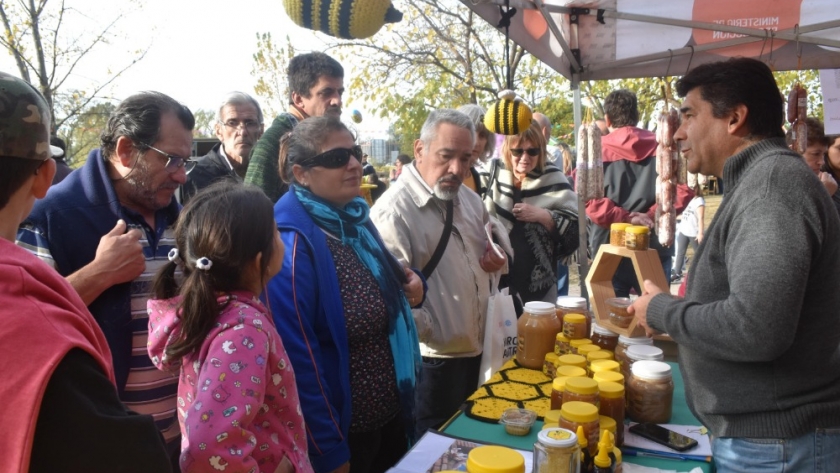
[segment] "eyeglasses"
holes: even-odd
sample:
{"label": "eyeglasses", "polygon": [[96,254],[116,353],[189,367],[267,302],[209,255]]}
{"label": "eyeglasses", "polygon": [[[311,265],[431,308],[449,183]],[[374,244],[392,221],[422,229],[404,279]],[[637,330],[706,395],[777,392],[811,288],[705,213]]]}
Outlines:
{"label": "eyeglasses", "polygon": [[148,144],[140,143],[144,146],[166,157],[167,161],[165,167],[166,172],[173,173],[182,167],[185,169],[186,173],[188,173],[193,169],[197,162],[188,158],[184,158],[169,154]]}
{"label": "eyeglasses", "polygon": [[231,119],[221,123],[226,127],[234,130],[238,130],[243,128],[249,132],[256,132],[262,124],[256,121],[250,120],[246,120],[241,122],[235,119]]}
{"label": "eyeglasses", "polygon": [[361,162],[362,151],[360,146],[355,146],[351,148],[335,148],[310,158],[301,160],[299,164],[306,167],[324,167],[330,169],[336,169],[346,166],[349,161],[351,156]]}
{"label": "eyeglasses", "polygon": [[535,148],[529,148],[525,149],[521,148],[511,148],[510,151],[513,156],[517,157],[521,157],[525,151],[530,157],[535,157],[539,156],[540,152],[539,148],[533,147]]}

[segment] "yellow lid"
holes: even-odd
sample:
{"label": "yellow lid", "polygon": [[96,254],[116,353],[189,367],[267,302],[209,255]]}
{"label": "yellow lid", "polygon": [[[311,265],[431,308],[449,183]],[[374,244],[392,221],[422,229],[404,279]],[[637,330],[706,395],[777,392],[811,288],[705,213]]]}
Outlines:
{"label": "yellow lid", "polygon": [[588,445],[588,440],[586,436],[584,435],[585,433],[583,426],[579,425],[576,430],[576,437],[577,435],[579,445],[583,448],[587,447]]}
{"label": "yellow lid", "polygon": [[570,354],[558,356],[558,367],[566,365],[577,366],[585,369],[587,365],[586,358],[582,357],[584,356]]}
{"label": "yellow lid", "polygon": [[593,373],[593,378],[595,381],[602,382],[608,381],[613,382],[624,385],[625,381],[624,376],[620,372],[610,371],[600,371]]}
{"label": "yellow lid", "polygon": [[542,427],[541,430],[551,429],[555,428],[559,428],[559,423],[554,423],[544,422]]}
{"label": "yellow lid", "polygon": [[600,351],[600,346],[590,343],[577,347],[578,355],[588,357],[589,353]]}
{"label": "yellow lid", "polygon": [[598,394],[598,382],[590,378],[584,377],[570,377],[566,380],[565,387],[566,392],[569,392],[579,394]]}
{"label": "yellow lid", "polygon": [[556,424],[560,422],[559,421],[561,410],[557,409],[553,410],[546,411],[544,415],[544,422],[548,424],[548,423],[552,423]]}
{"label": "yellow lid", "polygon": [[545,361],[547,361],[551,363],[556,365],[557,361],[558,355],[552,352],[548,352],[545,357]]}
{"label": "yellow lid", "polygon": [[610,225],[610,230],[613,231],[622,231],[626,230],[627,226],[628,227],[632,225],[629,223],[614,223]]}
{"label": "yellow lid", "polygon": [[609,381],[602,381],[598,383],[599,391],[601,398],[619,398],[623,397],[625,393],[625,389],[623,385],[615,382]]}
{"label": "yellow lid", "polygon": [[586,377],[586,370],[580,367],[571,365],[560,365],[556,370],[556,375],[566,377]]}
{"label": "yellow lid", "polygon": [[604,360],[611,360],[615,357],[612,351],[606,350],[600,349],[600,350],[587,353],[587,359],[591,365],[592,361]]}
{"label": "yellow lid", "polygon": [[558,341],[564,342],[568,343],[569,341],[568,336],[567,338],[563,332],[561,332],[557,334],[556,339]]}
{"label": "yellow lid", "polygon": [[608,416],[600,415],[599,418],[599,422],[600,430],[603,431],[605,430],[610,432],[614,435],[616,431],[617,425],[616,421],[612,418]]}
{"label": "yellow lid", "polygon": [[636,234],[649,234],[650,230],[649,228],[645,226],[635,225],[631,225],[625,229],[626,232]]}
{"label": "yellow lid", "polygon": [[620,372],[620,365],[617,361],[611,360],[596,360],[591,362],[590,366],[590,370],[594,373],[605,371],[611,371]]}
{"label": "yellow lid", "polygon": [[570,313],[563,316],[563,322],[568,323],[586,323],[586,317],[582,314],[574,313]]}
{"label": "yellow lid", "polygon": [[591,344],[591,339],[585,338],[582,339],[570,340],[570,344],[571,346],[576,348],[585,345]]}
{"label": "yellow lid", "polygon": [[470,473],[524,473],[525,469],[524,457],[519,453],[512,449],[506,447],[494,446],[481,446],[471,450],[468,456],[467,465],[467,471]]}
{"label": "yellow lid", "polygon": [[568,376],[560,376],[553,379],[552,384],[552,389],[555,391],[559,392],[563,392],[565,389],[565,383]]}
{"label": "yellow lid", "polygon": [[579,423],[585,423],[597,421],[599,418],[598,408],[594,405],[589,403],[577,401],[570,401],[564,403],[561,410],[561,417],[569,421]]}
{"label": "yellow lid", "polygon": [[598,452],[593,461],[594,465],[599,468],[609,468],[613,461],[610,459],[609,454],[612,450],[612,446],[610,443],[609,438],[610,432],[602,431],[601,439],[598,445]]}

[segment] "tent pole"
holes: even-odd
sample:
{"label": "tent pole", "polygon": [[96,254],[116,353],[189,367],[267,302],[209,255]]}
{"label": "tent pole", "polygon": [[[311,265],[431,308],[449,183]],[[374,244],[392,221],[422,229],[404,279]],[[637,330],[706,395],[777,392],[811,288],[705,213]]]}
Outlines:
{"label": "tent pole", "polygon": [[[578,194],[579,241],[578,255],[579,271],[579,281],[581,297],[588,299],[588,292],[585,284],[585,280],[589,269],[589,264],[587,256],[588,239],[587,234],[587,219],[585,209],[585,204],[580,194]],[[576,152],[581,149],[581,144],[577,142],[579,136],[578,132],[582,122],[580,85],[579,74],[573,72],[570,87],[573,93],[574,135],[576,140],[575,145]],[[576,160],[587,158],[577,155]]]}

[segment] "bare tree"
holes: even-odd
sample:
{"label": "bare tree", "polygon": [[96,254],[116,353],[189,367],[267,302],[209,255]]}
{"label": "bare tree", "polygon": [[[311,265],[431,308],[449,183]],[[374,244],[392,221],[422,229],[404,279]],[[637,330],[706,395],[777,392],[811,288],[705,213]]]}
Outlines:
{"label": "bare tree", "polygon": [[82,13],[68,6],[64,0],[51,3],[47,0],[0,0],[0,17],[4,29],[0,44],[14,57],[20,76],[39,89],[48,102],[53,116],[54,130],[57,130],[96,103],[102,92],[128,69],[145,57],[148,48],[134,52],[134,57],[114,71],[109,70],[102,74],[103,80],[87,90],[66,90],[65,84],[86,57],[97,47],[107,45],[114,35],[114,28],[123,18],[125,13],[118,14],[109,22],[96,28],[96,33],[82,33],[71,35],[66,32],[68,23],[84,17]]}

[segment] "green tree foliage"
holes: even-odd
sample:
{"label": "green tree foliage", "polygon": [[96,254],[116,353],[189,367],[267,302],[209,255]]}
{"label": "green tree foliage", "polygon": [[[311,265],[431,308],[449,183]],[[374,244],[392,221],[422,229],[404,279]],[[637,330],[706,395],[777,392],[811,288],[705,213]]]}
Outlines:
{"label": "green tree foliage", "polygon": [[[20,76],[38,88],[47,100],[53,115],[54,129],[69,133],[64,128],[66,124],[74,122],[75,117],[96,104],[105,89],[128,69],[144,57],[149,48],[128,53],[126,59],[103,66],[100,75],[101,81],[86,90],[65,90],[65,83],[89,57],[92,51],[108,44],[116,35],[117,24],[131,11],[128,7],[109,21],[93,21],[83,13],[67,5],[64,0],[20,0],[14,1],[0,0],[0,20],[4,26],[0,44],[15,60]],[[72,32],[68,32],[68,25],[72,25]]]}
{"label": "green tree foliage", "polygon": [[[505,41],[504,34],[478,16],[463,4],[454,0],[408,0],[399,5],[405,16],[400,23],[389,25],[372,38],[362,41],[334,42],[329,47],[337,50],[341,63],[352,66],[352,71],[345,79],[345,84],[355,100],[364,100],[381,117],[389,119],[400,139],[400,151],[412,155],[411,146],[430,110],[437,108],[454,107],[475,102],[486,108],[496,99],[496,94],[507,87],[504,57]],[[537,110],[544,111],[555,123],[572,118],[557,114],[571,108],[560,106],[554,102],[568,101],[568,82],[511,41],[510,52],[514,90]]]}
{"label": "green tree foliage", "polygon": [[193,130],[193,138],[211,138],[215,137],[215,133],[214,126],[216,122],[217,112],[212,110],[204,109],[198,109],[193,112],[195,119],[195,126]]}
{"label": "green tree foliage", "polygon": [[251,75],[256,78],[255,93],[260,100],[260,104],[265,116],[270,117],[276,116],[286,110],[289,96],[286,71],[289,60],[294,57],[296,52],[288,35],[284,45],[279,45],[274,41],[270,33],[257,33],[257,51],[253,56],[253,63]]}
{"label": "green tree foliage", "polygon": [[[99,139],[101,133],[104,129],[110,114],[117,108],[113,102],[103,101],[88,106],[82,111],[74,115],[65,122],[62,130],[66,131],[62,134],[67,145],[65,162],[72,167],[79,167],[84,161],[91,150],[98,148],[100,144]],[[85,100],[80,96],[77,100]]]}

